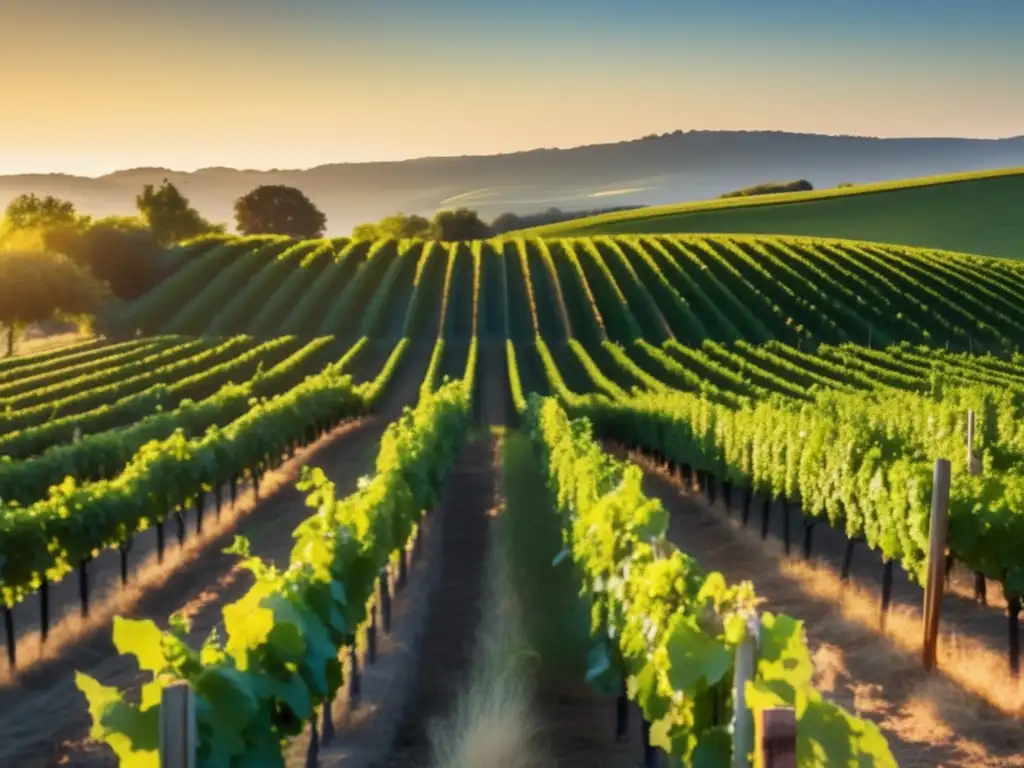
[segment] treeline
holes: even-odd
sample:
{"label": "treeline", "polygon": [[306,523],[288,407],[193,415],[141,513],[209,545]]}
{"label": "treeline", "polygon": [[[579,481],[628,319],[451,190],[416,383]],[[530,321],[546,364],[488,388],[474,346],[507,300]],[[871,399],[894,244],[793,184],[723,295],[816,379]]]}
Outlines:
{"label": "treeline", "polygon": [[720,195],[720,198],[731,198],[804,191],[813,191],[814,187],[809,181],[802,179],[786,182],[769,182],[740,189]]}
{"label": "treeline", "polygon": [[510,231],[530,228],[591,216],[622,211],[635,210],[645,206],[639,205],[619,206],[585,210],[564,211],[556,207],[551,207],[542,212],[531,214],[520,215],[512,213],[505,213],[497,217],[490,225],[493,235],[497,235]]}
{"label": "treeline", "polygon": [[[189,249],[169,250],[196,240],[227,235],[227,225],[204,219],[175,185],[165,179],[159,187],[147,183],[136,197],[136,214],[95,219],[79,213],[72,202],[51,196],[22,195],[9,202],[0,225],[0,325],[6,329],[7,353],[13,353],[16,338],[30,325],[54,320],[88,324],[108,298],[130,301],[145,295],[188,257]],[[461,208],[436,212],[431,219],[416,215],[395,214],[354,228],[354,239],[388,238],[457,241],[484,239],[508,232],[604,211],[564,211],[554,208],[532,215],[503,214],[487,224],[476,211]],[[300,189],[282,185],[264,185],[236,199],[234,207],[235,228],[240,235],[277,234],[304,241],[324,237],[328,218]]]}
{"label": "treeline", "polygon": [[[21,195],[9,203],[0,222],[0,324],[5,330],[7,354],[13,354],[17,337],[30,325],[55,320],[88,326],[105,300],[112,297],[127,301],[141,297],[169,274],[182,261],[168,250],[197,238],[223,236],[228,226],[205,220],[174,185],[165,179],[159,187],[147,183],[136,197],[136,215],[94,218],[79,213],[72,202],[51,196]],[[320,238],[326,227],[326,217],[299,189],[274,185],[258,187],[235,201],[235,225],[240,234],[281,234],[301,239]]]}
{"label": "treeline", "polygon": [[644,206],[621,206],[590,210],[565,211],[552,207],[540,213],[522,215],[504,212],[489,223],[484,222],[476,211],[465,208],[437,212],[431,220],[416,214],[394,214],[383,218],[377,222],[357,225],[353,230],[353,238],[359,240],[387,238],[406,238],[454,242],[489,238],[509,232],[604,213],[636,209]]}

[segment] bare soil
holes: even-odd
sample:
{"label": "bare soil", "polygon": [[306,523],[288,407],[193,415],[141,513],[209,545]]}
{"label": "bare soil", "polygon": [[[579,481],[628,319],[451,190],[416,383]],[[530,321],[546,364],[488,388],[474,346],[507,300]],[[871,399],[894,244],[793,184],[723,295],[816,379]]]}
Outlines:
{"label": "bare soil", "polygon": [[431,749],[429,734],[432,722],[449,714],[459,693],[467,684],[475,646],[476,632],[481,617],[483,582],[495,481],[492,451],[484,444],[469,444],[463,449],[449,479],[449,492],[441,511],[440,576],[430,595],[425,624],[418,649],[419,662],[414,677],[408,681],[408,697],[402,709],[389,754],[384,760],[370,765],[408,768],[430,765]]}
{"label": "bare soil", "polygon": [[[378,413],[355,425],[344,426],[264,479],[261,501],[243,499],[252,509],[227,530],[207,540],[194,557],[167,564],[170,571],[129,606],[117,605],[117,614],[137,618],[151,618],[163,627],[171,614],[182,610],[193,618],[192,641],[198,645],[221,620],[221,608],[242,596],[252,583],[251,573],[237,567],[238,558],[221,552],[237,534],[250,538],[252,553],[276,564],[286,563],[292,546],[291,532],[310,512],[294,483],[304,462],[321,467],[343,494],[353,490],[359,477],[372,470],[380,438],[387,425],[401,413],[402,407],[414,401],[427,359],[411,350]],[[103,683],[134,690],[144,681],[132,659],[118,656],[112,644],[108,620],[74,635],[55,658],[22,673],[14,684],[0,689],[0,765],[30,768],[58,765],[91,766],[117,765],[111,750],[88,739],[90,720],[84,698],[74,685],[74,670],[85,671]],[[110,616],[109,604],[96,606],[95,613]]]}
{"label": "bare soil", "polygon": [[631,702],[628,709],[627,733],[621,738],[616,736],[616,698],[598,695],[585,681],[567,676],[548,673],[539,677],[537,692],[537,705],[543,716],[545,750],[557,768],[635,768],[642,765],[643,751],[641,735],[642,715]]}

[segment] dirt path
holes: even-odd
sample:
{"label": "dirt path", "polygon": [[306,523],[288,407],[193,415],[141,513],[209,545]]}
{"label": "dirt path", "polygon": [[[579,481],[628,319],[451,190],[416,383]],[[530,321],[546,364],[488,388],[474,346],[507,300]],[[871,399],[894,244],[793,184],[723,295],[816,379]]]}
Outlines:
{"label": "dirt path", "polygon": [[628,708],[628,731],[622,738],[616,736],[616,698],[598,695],[585,681],[564,675],[545,674],[540,677],[537,692],[537,703],[544,724],[545,750],[557,768],[634,768],[643,764],[643,753],[641,731],[642,718],[638,708],[631,703]]}
{"label": "dirt path", "polygon": [[[199,644],[219,622],[223,606],[240,597],[251,584],[252,574],[236,567],[238,558],[221,553],[237,533],[249,537],[253,553],[275,563],[286,562],[292,546],[291,530],[310,514],[303,497],[293,486],[303,463],[320,466],[345,494],[354,488],[359,477],[372,469],[380,436],[389,422],[399,415],[404,405],[414,402],[427,363],[423,355],[414,355],[406,359],[377,414],[356,425],[340,428],[312,450],[281,467],[266,485],[263,499],[231,528],[209,542],[187,563],[145,593],[136,605],[120,615],[151,618],[165,626],[168,615],[182,609],[193,618],[192,640]],[[109,766],[117,763],[106,747],[90,743],[87,738],[90,721],[85,701],[74,685],[74,670],[84,670],[106,684],[134,687],[142,680],[132,661],[116,655],[108,625],[97,628],[66,649],[58,659],[24,675],[18,686],[0,690],[0,765],[31,768],[55,765]]]}
{"label": "dirt path", "polygon": [[[450,480],[445,484],[438,508],[425,519],[422,557],[410,567],[409,585],[394,596],[392,633],[378,633],[376,661],[368,665],[364,647],[360,653],[360,696],[354,708],[350,700],[351,677],[346,674],[346,685],[332,705],[335,734],[329,745],[319,748],[320,767],[368,768],[372,766],[407,765],[406,760],[424,762],[429,758],[428,721],[432,715],[447,714],[456,693],[461,691],[475,641],[490,520],[487,514],[494,504],[494,438],[488,437],[466,447],[458,457]],[[478,390],[480,419],[486,423],[488,413],[504,414],[501,408],[503,377],[488,364],[485,350],[481,348]],[[288,765],[303,766],[309,739],[302,738],[289,751]]]}
{"label": "dirt path", "polygon": [[478,383],[479,412],[480,418],[485,426],[498,426],[508,424],[508,393],[507,362],[504,344],[488,343],[481,343],[478,352]]}
{"label": "dirt path", "polygon": [[[863,602],[869,611],[877,611],[877,589],[872,593],[869,579],[858,585],[856,577],[842,593],[829,594],[826,584],[838,583],[837,572],[825,561],[807,566],[796,557],[786,558],[778,544],[760,541],[760,508],[751,517],[749,531],[742,528],[737,516],[726,518],[720,497],[714,511],[702,497],[689,494],[678,480],[665,474],[640,457],[633,458],[647,470],[645,486],[648,493],[661,499],[671,514],[669,539],[708,569],[721,571],[730,582],[749,579],[766,602],[765,608],[803,619],[817,674],[816,684],[826,695],[851,710],[871,718],[881,726],[900,765],[904,768],[941,766],[971,768],[1024,766],[1024,729],[1018,721],[1004,715],[979,696],[963,688],[941,667],[930,676],[921,669],[917,631],[919,619],[903,615],[894,601],[886,635],[851,613],[850,603]],[[814,552],[828,553],[829,542],[816,533]],[[910,647],[900,641],[900,633],[914,633]],[[802,536],[803,528],[797,521],[792,530]]]}
{"label": "dirt path", "polygon": [[475,645],[475,632],[480,620],[484,570],[496,479],[493,438],[479,443],[467,445],[459,456],[448,481],[444,501],[439,510],[442,519],[438,579],[429,596],[425,621],[417,650],[418,662],[414,677],[406,682],[408,694],[397,723],[391,748],[386,758],[370,763],[375,768],[411,768],[430,765],[431,748],[428,731],[431,723],[449,713],[459,692],[465,687]]}

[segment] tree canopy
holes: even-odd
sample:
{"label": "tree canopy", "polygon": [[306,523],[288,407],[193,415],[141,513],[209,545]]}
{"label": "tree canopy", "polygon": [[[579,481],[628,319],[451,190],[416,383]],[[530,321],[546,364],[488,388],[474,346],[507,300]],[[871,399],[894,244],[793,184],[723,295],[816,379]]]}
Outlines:
{"label": "tree canopy", "polygon": [[134,217],[110,217],[97,221],[66,243],[61,244],[60,250],[78,264],[86,268],[98,279],[108,284],[115,295],[126,300],[134,300],[147,292],[162,278],[162,266],[161,257],[164,251],[144,222]]}
{"label": "tree canopy", "polygon": [[73,225],[78,223],[80,219],[72,202],[51,196],[40,197],[33,194],[23,194],[10,202],[4,212],[5,225],[11,230],[40,229],[66,225]]}
{"label": "tree canopy", "polygon": [[237,229],[244,235],[263,234],[279,234],[301,239],[315,239],[323,236],[327,220],[325,215],[297,188],[281,185],[263,185],[237,199],[234,206]]}
{"label": "tree canopy", "polygon": [[16,336],[30,324],[56,318],[70,319],[94,314],[106,291],[105,287],[84,268],[64,256],[50,252],[0,251],[0,322],[7,330],[7,355],[13,354]]}
{"label": "tree canopy", "polygon": [[430,221],[419,215],[407,215],[401,213],[386,217],[375,223],[362,224],[355,227],[352,234],[355,239],[405,238],[446,241],[461,241],[487,238],[491,236],[491,230],[480,218],[476,211],[464,208],[454,210],[438,211]]}
{"label": "tree canopy", "polygon": [[142,192],[136,198],[136,205],[140,215],[152,231],[155,239],[162,246],[170,246],[183,240],[207,233],[224,231],[225,226],[213,224],[205,219],[189,203],[188,199],[169,180],[165,179],[159,187],[149,184],[145,185]]}
{"label": "tree canopy", "polygon": [[434,239],[430,221],[419,215],[408,215],[399,213],[384,218],[375,224],[371,223],[356,226],[353,231],[353,238],[359,240],[390,238],[399,239]]}
{"label": "tree canopy", "polygon": [[451,242],[490,238],[491,233],[489,228],[485,222],[481,220],[477,212],[466,208],[461,208],[453,210],[440,211],[435,214],[432,224],[438,240]]}

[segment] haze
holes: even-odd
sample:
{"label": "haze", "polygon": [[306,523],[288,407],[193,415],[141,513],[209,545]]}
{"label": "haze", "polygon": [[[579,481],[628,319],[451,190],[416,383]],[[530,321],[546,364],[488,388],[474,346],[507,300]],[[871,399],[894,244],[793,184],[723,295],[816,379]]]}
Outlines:
{"label": "haze", "polygon": [[982,4],[933,0],[865,0],[856,3],[786,0],[581,2],[538,0],[501,3],[460,0],[352,2],[345,0],[234,0],[139,3],[134,0],[4,2],[0,15],[0,68],[4,101],[0,132],[0,174],[40,172],[98,175],[129,167],[160,166],[183,170],[212,166],[264,169],[442,155],[484,154],[622,140],[677,129],[769,129],[854,135],[999,137],[1024,133],[1024,5],[1017,0],[991,0]]}

